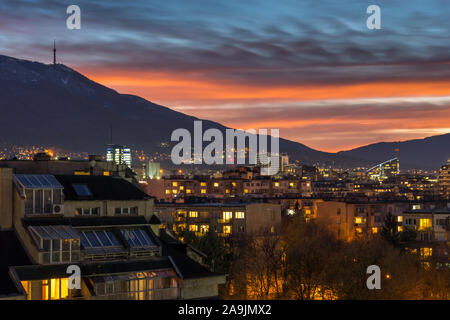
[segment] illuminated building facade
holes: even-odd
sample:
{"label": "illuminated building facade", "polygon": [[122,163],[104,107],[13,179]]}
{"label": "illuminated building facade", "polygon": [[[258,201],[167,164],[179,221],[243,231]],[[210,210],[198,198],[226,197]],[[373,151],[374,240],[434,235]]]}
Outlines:
{"label": "illuminated building facade", "polygon": [[219,237],[226,238],[231,238],[251,234],[256,234],[262,230],[280,230],[281,224],[281,207],[279,204],[259,203],[216,203],[166,204],[163,203],[154,205],[160,219],[166,226],[168,230],[172,230],[176,233],[186,230],[194,232],[197,236],[201,236],[205,234],[209,231],[214,231]]}
{"label": "illuminated building facade", "polygon": [[410,250],[417,253],[422,259],[426,260],[432,257],[436,259],[441,263],[450,267],[450,245],[450,204],[442,208],[436,208],[425,207],[421,204],[417,204],[410,210],[403,212],[399,219],[401,227],[404,230],[410,229],[415,231],[417,236],[416,241],[409,249]]}
{"label": "illuminated building facade", "polygon": [[113,162],[117,164],[126,164],[130,169],[131,167],[132,162],[131,155],[131,150],[129,147],[121,145],[112,144],[108,144],[107,146],[106,155],[106,160],[109,162]]}
{"label": "illuminated building facade", "polygon": [[448,160],[447,160],[446,164],[441,167],[438,180],[439,190],[442,196],[448,199],[450,199],[450,159]]}
{"label": "illuminated building facade", "polygon": [[367,176],[372,180],[384,180],[393,177],[397,176],[400,172],[399,165],[399,160],[398,158],[394,158],[379,164],[367,170]]}
{"label": "illuminated building facade", "polygon": [[146,178],[151,179],[159,179],[161,176],[161,171],[160,164],[161,163],[148,161],[146,164]]}

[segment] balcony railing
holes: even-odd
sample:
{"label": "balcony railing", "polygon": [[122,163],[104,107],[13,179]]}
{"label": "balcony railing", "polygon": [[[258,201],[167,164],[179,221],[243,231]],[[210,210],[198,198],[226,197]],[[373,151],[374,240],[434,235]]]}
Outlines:
{"label": "balcony railing", "polygon": [[98,296],[93,296],[78,298],[76,299],[95,300],[174,300],[179,299],[179,289],[175,287],[171,288],[158,289],[143,291],[133,292],[117,293],[109,294]]}

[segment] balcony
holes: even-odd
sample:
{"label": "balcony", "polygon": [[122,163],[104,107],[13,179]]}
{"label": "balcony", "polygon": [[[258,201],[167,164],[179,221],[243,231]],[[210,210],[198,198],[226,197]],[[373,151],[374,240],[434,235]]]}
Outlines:
{"label": "balcony", "polygon": [[134,292],[116,293],[78,298],[74,299],[81,300],[176,300],[180,298],[179,292],[179,288],[173,287],[175,288],[170,288],[158,289],[143,291]]}

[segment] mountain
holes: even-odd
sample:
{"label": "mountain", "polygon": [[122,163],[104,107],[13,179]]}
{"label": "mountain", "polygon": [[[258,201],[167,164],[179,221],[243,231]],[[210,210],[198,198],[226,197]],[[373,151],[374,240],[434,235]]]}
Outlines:
{"label": "mountain", "polygon": [[[381,142],[361,147],[346,151],[338,152],[339,155],[370,161],[374,164],[390,159],[396,156],[399,157],[401,168],[409,169],[410,168],[425,168],[436,169],[443,165],[450,156],[450,134],[443,134],[420,139],[392,142]],[[394,151],[398,148],[398,152]]]}
{"label": "mountain", "polygon": [[[18,145],[42,145],[55,147],[70,151],[84,151],[90,153],[103,154],[106,146],[110,139],[110,126],[113,126],[113,139],[115,143],[128,145],[135,149],[151,152],[163,152],[170,153],[171,148],[161,147],[161,142],[169,142],[172,131],[178,128],[186,128],[192,132],[193,122],[198,119],[153,103],[133,95],[121,94],[89,79],[65,65],[47,65],[0,55],[0,107],[2,114],[0,121],[0,136],[6,142]],[[314,150],[302,144],[280,138],[280,150],[289,152],[291,158],[306,163],[351,164],[359,161],[334,154]],[[211,121],[203,120],[203,129],[214,128],[224,131],[226,127]]]}
{"label": "mountain", "polygon": [[[31,145],[54,147],[69,151],[104,154],[106,145],[110,140],[110,127],[113,127],[113,143],[128,145],[134,149],[143,150],[149,153],[159,152],[170,154],[170,140],[171,134],[175,129],[184,128],[193,133],[193,121],[199,119],[153,103],[134,95],[122,94],[95,82],[63,64],[49,65],[0,55],[0,108],[1,112],[0,123],[0,142],[24,146]],[[385,160],[380,156],[384,153],[354,150],[337,153],[330,153],[318,151],[299,143],[280,138],[280,151],[288,153],[291,160],[297,160],[304,164],[321,164],[348,167],[367,165],[375,159]],[[426,157],[412,163],[421,164],[421,160],[427,164],[441,162],[444,154],[437,152],[438,156],[428,152],[428,158],[437,158],[432,161]],[[203,120],[203,129],[216,128],[224,132],[226,127],[213,121]],[[169,143],[169,147],[160,145],[164,142]]]}

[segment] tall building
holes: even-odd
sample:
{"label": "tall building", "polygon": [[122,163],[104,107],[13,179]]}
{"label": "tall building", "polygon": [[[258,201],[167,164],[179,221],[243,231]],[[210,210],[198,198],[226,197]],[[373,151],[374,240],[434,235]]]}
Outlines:
{"label": "tall building", "polygon": [[439,175],[439,179],[438,179],[440,191],[441,195],[448,199],[449,197],[450,199],[450,159],[448,160],[447,160],[446,164],[441,167]]}
{"label": "tall building", "polygon": [[160,163],[157,163],[149,161],[147,164],[146,170],[147,172],[147,177],[151,179],[159,179],[160,177]]}
{"label": "tall building", "polygon": [[106,156],[106,160],[110,162],[114,162],[117,164],[125,164],[129,167],[131,168],[131,149],[128,147],[123,145],[109,144],[107,145]]}

